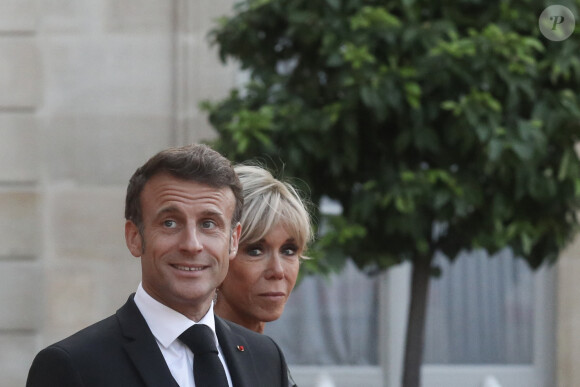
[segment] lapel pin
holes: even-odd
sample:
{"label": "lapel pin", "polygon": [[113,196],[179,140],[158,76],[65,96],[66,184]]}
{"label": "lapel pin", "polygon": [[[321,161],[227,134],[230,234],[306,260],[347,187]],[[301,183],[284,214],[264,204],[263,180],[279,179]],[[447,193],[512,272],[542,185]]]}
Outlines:
{"label": "lapel pin", "polygon": [[246,351],[245,350],[244,346],[238,345],[237,348],[238,351],[242,352]]}

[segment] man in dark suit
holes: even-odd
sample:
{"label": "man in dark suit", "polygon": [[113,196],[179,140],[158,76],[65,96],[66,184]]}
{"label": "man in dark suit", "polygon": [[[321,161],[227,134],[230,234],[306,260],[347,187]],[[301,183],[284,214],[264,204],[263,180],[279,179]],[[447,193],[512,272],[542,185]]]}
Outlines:
{"label": "man in dark suit", "polygon": [[62,387],[139,386],[210,387],[195,381],[193,372],[196,356],[181,338],[184,331],[196,324],[204,324],[211,329],[208,334],[217,345],[219,369],[230,387],[288,387],[287,367],[282,352],[270,338],[214,316],[212,299],[216,288],[224,279],[231,259],[235,258],[241,229],[239,222],[243,201],[239,182],[228,160],[203,144],[184,147],[168,149],[157,154],[135,172],[127,188],[125,238],[130,252],[141,260],[142,280],[135,294],[113,315],[41,351],[33,361],[27,380],[27,387],[54,386]]}

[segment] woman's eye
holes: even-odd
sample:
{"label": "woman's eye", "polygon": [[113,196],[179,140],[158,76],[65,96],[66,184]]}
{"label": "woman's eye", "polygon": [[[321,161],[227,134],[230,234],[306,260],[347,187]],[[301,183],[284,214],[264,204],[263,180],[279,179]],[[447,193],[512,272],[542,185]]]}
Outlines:
{"label": "woman's eye", "polygon": [[170,228],[175,228],[177,225],[176,221],[172,220],[165,220],[163,223],[165,227]]}
{"label": "woman's eye", "polygon": [[250,256],[258,256],[262,254],[262,249],[257,247],[253,247],[255,248],[250,248],[246,250],[246,254]]}
{"label": "woman's eye", "polygon": [[291,246],[287,246],[289,247],[284,247],[282,248],[282,252],[284,255],[291,256],[296,255],[298,250],[297,247]]}

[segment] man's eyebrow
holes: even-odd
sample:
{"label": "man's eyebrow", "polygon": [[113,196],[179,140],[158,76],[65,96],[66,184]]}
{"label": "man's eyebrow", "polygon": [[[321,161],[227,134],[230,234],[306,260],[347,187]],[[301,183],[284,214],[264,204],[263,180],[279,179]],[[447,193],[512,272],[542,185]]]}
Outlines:
{"label": "man's eyebrow", "polygon": [[201,214],[202,216],[213,217],[217,217],[224,218],[224,214],[221,211],[217,210],[207,209],[208,210],[204,210]]}
{"label": "man's eyebrow", "polygon": [[[205,217],[218,218],[225,221],[225,217],[222,211],[211,209],[207,209],[202,211],[200,215],[201,217]],[[156,214],[156,217],[161,217],[167,214],[178,214],[182,213],[182,210],[175,206],[162,207]]]}
{"label": "man's eyebrow", "polygon": [[156,216],[161,216],[165,214],[177,213],[181,211],[176,207],[174,206],[167,206],[169,207],[164,207],[159,210],[156,214]]}

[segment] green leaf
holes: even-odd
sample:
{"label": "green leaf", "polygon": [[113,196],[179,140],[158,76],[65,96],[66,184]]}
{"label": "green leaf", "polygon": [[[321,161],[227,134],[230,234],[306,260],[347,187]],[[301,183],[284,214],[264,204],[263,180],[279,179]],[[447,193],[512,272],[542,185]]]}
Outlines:
{"label": "green leaf", "polygon": [[371,54],[368,47],[363,45],[358,47],[352,43],[349,42],[344,45],[342,50],[342,54],[345,61],[351,64],[354,69],[358,69],[367,64],[372,64],[376,62],[376,58]]}
{"label": "green leaf", "polygon": [[511,147],[515,153],[521,160],[526,161],[531,159],[533,154],[533,148],[529,145],[525,143],[521,142],[514,142],[516,143],[512,143]]}
{"label": "green leaf", "polygon": [[401,26],[401,23],[398,18],[390,13],[383,7],[378,7],[364,6],[357,14],[350,19],[350,25],[352,30],[355,31],[362,29],[375,28],[392,28]]}
{"label": "green leaf", "polygon": [[451,198],[451,196],[448,192],[444,191],[439,191],[435,193],[433,200],[433,207],[436,209],[440,209],[450,202]]}
{"label": "green leaf", "polygon": [[249,6],[250,6],[250,10],[256,10],[262,6],[270,4],[272,0],[248,0]]}
{"label": "green leaf", "polygon": [[341,6],[340,0],[326,0],[326,2],[330,7],[332,9],[335,11],[338,11],[340,8],[340,4]]}
{"label": "green leaf", "polygon": [[366,86],[364,86],[361,90],[361,96],[362,100],[366,106],[371,107],[380,107],[381,105],[380,99],[376,90]]}
{"label": "green leaf", "polygon": [[522,38],[522,43],[528,47],[533,49],[539,52],[544,52],[545,50],[544,46],[542,44],[538,39],[530,37],[526,37]]}
{"label": "green leaf", "polygon": [[429,243],[424,239],[422,238],[418,240],[416,246],[418,252],[423,255],[428,253],[429,251]]}
{"label": "green leaf", "polygon": [[567,151],[566,150],[563,155],[560,162],[560,166],[558,172],[558,177],[557,177],[559,181],[563,181],[567,175],[569,166],[571,162],[571,152]]}
{"label": "green leaf", "polygon": [[416,176],[414,172],[407,170],[406,171],[402,171],[400,175],[401,177],[401,181],[406,182],[411,182],[415,180]]}
{"label": "green leaf", "polygon": [[415,209],[415,204],[412,198],[408,196],[404,195],[406,196],[397,196],[395,199],[395,207],[400,213],[407,214],[412,213]]}
{"label": "green leaf", "polygon": [[488,102],[488,106],[494,111],[497,112],[501,112],[502,109],[500,103],[494,98],[490,96],[487,102]]}
{"label": "green leaf", "polygon": [[448,100],[441,103],[441,108],[444,110],[453,110],[458,106],[456,102],[454,101]]}
{"label": "green leaf", "polygon": [[490,160],[494,162],[499,160],[500,157],[504,148],[504,145],[502,141],[496,138],[492,138],[489,143],[487,147],[488,151],[488,156]]}
{"label": "green leaf", "polygon": [[523,232],[520,235],[523,251],[526,254],[530,254],[531,251],[533,246],[533,240],[527,233]]}
{"label": "green leaf", "polygon": [[418,83],[414,82],[406,82],[405,84],[405,88],[407,100],[412,107],[414,108],[418,108],[420,104],[421,90],[421,88]]}

